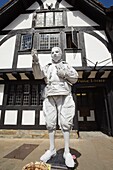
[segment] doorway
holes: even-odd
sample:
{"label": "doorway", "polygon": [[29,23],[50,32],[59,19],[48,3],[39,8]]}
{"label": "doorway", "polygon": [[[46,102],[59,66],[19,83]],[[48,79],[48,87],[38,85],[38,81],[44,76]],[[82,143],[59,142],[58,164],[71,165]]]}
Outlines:
{"label": "doorway", "polygon": [[79,131],[101,131],[107,133],[108,129],[108,118],[107,113],[108,115],[108,109],[105,100],[105,91],[104,87],[98,87],[94,86],[96,87],[83,87],[77,88],[76,97],[77,95],[77,109],[78,121]]}

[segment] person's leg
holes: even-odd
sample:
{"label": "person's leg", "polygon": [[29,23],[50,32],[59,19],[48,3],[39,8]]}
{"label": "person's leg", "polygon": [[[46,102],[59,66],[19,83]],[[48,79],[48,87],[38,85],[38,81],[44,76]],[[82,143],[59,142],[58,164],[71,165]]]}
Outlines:
{"label": "person's leg", "polygon": [[52,151],[55,149],[55,130],[50,130],[52,131],[48,131],[49,135],[50,146],[49,150]]}
{"label": "person's leg", "polygon": [[62,131],[64,138],[64,151],[65,153],[69,153],[70,151],[69,146],[70,132],[71,131],[63,131],[62,129]]}
{"label": "person's leg", "polygon": [[56,110],[53,98],[49,97],[51,98],[46,98],[43,103],[43,112],[45,117],[47,129],[48,129],[49,137],[50,145],[49,150],[48,150],[40,157],[40,161],[46,162],[52,157],[56,155],[55,142],[55,137],[56,123],[56,119],[57,113],[56,115]]}
{"label": "person's leg", "polygon": [[70,131],[66,131],[62,130],[64,138],[64,151],[63,158],[64,156],[66,166],[72,168],[75,166],[75,163],[72,156],[70,152],[69,146],[70,136]]}
{"label": "person's leg", "polygon": [[75,112],[75,104],[73,100],[71,95],[67,96],[64,99],[63,105],[61,111],[60,115],[61,127],[63,133],[64,139],[64,152],[63,156],[65,160],[65,164],[69,167],[74,167],[75,165],[75,163],[72,156],[70,152],[69,146],[70,138],[70,131],[72,128],[73,123],[73,119]]}

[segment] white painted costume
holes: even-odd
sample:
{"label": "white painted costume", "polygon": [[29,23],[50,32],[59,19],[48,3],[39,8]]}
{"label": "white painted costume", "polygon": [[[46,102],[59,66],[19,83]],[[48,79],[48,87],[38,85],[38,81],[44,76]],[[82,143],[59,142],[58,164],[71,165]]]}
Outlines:
{"label": "white painted costume", "polygon": [[[55,156],[54,143],[53,138],[56,127],[56,123],[57,117],[58,115],[58,117],[62,131],[64,135],[64,139],[66,138],[66,134],[71,130],[73,123],[73,119],[75,112],[75,105],[71,92],[71,85],[77,82],[78,76],[78,74],[74,68],[70,66],[64,61],[61,60],[62,53],[60,48],[58,47],[54,47],[51,52],[52,62],[53,63],[49,64],[42,68],[39,63],[38,61],[38,57],[34,55],[37,53],[33,53],[33,68],[34,76],[39,79],[40,79],[44,78],[46,83],[47,84],[45,88],[44,95],[43,110],[46,122],[47,128],[49,132],[50,136],[50,150],[44,154],[41,158],[42,161],[47,162],[54,154]],[[71,160],[67,160],[68,164],[67,166],[73,167],[74,162],[72,160],[71,156],[68,155],[68,159],[71,158]],[[69,151],[69,144],[68,140],[64,142],[67,142],[65,149],[64,155],[66,155],[66,152],[71,155]],[[66,163],[66,159],[65,157],[65,161]]]}

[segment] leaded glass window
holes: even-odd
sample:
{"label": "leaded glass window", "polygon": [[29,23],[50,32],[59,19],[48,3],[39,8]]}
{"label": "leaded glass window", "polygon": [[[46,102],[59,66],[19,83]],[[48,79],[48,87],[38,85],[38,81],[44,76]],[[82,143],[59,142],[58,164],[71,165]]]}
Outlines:
{"label": "leaded glass window", "polygon": [[15,89],[14,85],[13,85],[9,87],[8,92],[9,90],[7,103],[9,105],[14,105],[15,95]]}
{"label": "leaded glass window", "polygon": [[36,26],[41,27],[45,26],[44,25],[44,13],[38,13],[37,15]]}
{"label": "leaded glass window", "polygon": [[45,27],[43,26],[47,27],[58,26],[63,26],[63,11],[56,11],[58,12],[50,11],[52,12],[48,12],[38,13],[36,15],[36,27]]}
{"label": "leaded glass window", "polygon": [[46,26],[49,27],[49,26],[53,26],[53,12],[47,12],[46,15]]}
{"label": "leaded glass window", "polygon": [[55,46],[59,46],[60,42],[60,35],[58,34],[40,34],[40,39],[39,37],[40,41],[39,39],[40,43],[40,48],[41,50],[46,49],[50,49]]}
{"label": "leaded glass window", "polygon": [[37,105],[38,101],[38,96],[39,98],[38,94],[37,85],[32,85],[31,94],[31,105]]}
{"label": "leaded glass window", "polygon": [[22,97],[22,91],[23,93],[22,89],[22,85],[17,85],[16,88],[16,94],[15,101],[15,105],[21,105]]}
{"label": "leaded glass window", "polygon": [[32,34],[25,34],[27,35],[22,35],[21,38],[21,43],[20,50],[24,51],[22,50],[28,50],[32,48]]}
{"label": "leaded glass window", "polygon": [[8,105],[24,105],[22,106],[34,105],[34,106],[38,104],[39,94],[38,89],[38,85],[22,84],[24,85],[20,84],[14,84],[16,85],[12,84],[14,85],[10,85],[8,88],[7,104]]}
{"label": "leaded glass window", "polygon": [[29,98],[30,100],[30,85],[29,84],[25,84],[24,87],[23,100],[23,105],[29,105],[30,103]]}
{"label": "leaded glass window", "polygon": [[64,13],[60,12],[55,12],[55,26],[62,26],[63,24],[63,22],[62,17],[63,19],[62,14]]}

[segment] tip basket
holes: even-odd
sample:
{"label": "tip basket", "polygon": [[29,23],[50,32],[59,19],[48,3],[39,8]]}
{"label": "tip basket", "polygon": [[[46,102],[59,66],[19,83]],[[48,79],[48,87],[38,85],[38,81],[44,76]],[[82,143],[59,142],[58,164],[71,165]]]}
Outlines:
{"label": "tip basket", "polygon": [[27,164],[21,169],[24,170],[51,170],[51,166],[52,165],[48,164],[41,162],[36,162],[34,163],[32,162]]}

